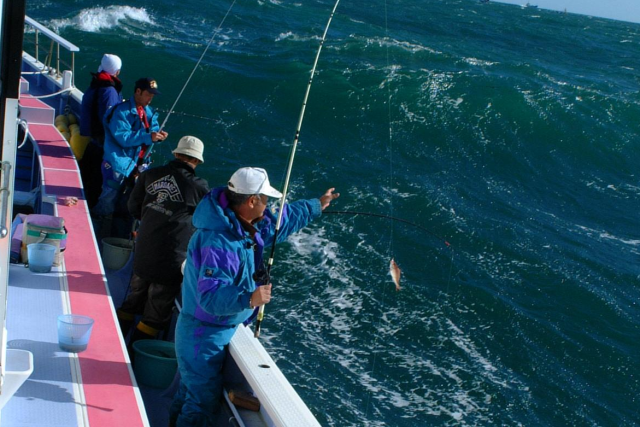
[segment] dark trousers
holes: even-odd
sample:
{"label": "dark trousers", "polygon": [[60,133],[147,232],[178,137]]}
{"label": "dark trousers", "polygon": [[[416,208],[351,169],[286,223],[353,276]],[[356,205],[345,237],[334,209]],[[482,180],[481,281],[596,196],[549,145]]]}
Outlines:
{"label": "dark trousers", "polygon": [[[130,291],[122,305],[118,310],[118,318],[125,318],[127,314],[131,316],[142,315],[141,322],[146,328],[143,328],[148,335],[154,335],[163,330],[168,326],[171,320],[174,301],[179,294],[181,289],[181,283],[170,285],[157,284],[141,278],[133,273],[130,283]],[[122,331],[125,336],[127,331]]]}
{"label": "dark trousers", "polygon": [[78,161],[85,194],[89,209],[93,208],[96,204],[102,191],[102,178],[101,165],[104,152],[102,147],[92,141],[87,146],[82,158],[79,162]]}

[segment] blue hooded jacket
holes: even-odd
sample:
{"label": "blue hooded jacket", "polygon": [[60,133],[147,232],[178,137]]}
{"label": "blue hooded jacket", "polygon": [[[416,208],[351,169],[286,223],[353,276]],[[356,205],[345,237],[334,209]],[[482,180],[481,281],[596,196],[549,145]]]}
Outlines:
{"label": "blue hooded jacket", "polygon": [[105,133],[104,154],[103,159],[111,165],[115,171],[128,177],[137,164],[138,156],[143,145],[152,145],[151,132],[158,132],[160,128],[158,123],[157,114],[148,106],[144,107],[150,128],[146,130],[138,115],[134,98],[132,96],[128,101],[124,101],[108,110],[103,119]]}
{"label": "blue hooded jacket", "polygon": [[[251,316],[254,310],[249,308],[250,296],[256,288],[254,277],[256,265],[262,263],[263,247],[273,244],[277,215],[266,209],[263,219],[253,225],[258,231],[255,236],[255,242],[243,228],[233,211],[229,208],[222,186],[211,191],[202,199],[193,216],[193,224],[197,230],[190,240],[183,282],[183,313],[207,324],[232,327],[244,322]],[[301,229],[314,219],[321,216],[322,211],[319,199],[301,200],[286,205],[278,237],[278,242],[286,240],[289,235]]]}

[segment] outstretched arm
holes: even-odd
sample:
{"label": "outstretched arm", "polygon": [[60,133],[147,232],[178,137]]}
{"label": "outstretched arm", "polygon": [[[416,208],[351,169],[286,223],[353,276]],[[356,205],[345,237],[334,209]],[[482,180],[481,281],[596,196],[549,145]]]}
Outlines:
{"label": "outstretched arm", "polygon": [[[323,210],[330,205],[332,201],[339,197],[339,193],[334,193],[335,188],[329,188],[319,199],[299,200],[285,205],[283,220],[280,231],[278,235],[278,243],[285,241],[289,235],[298,231],[305,226],[315,218],[321,216]],[[273,234],[274,228],[269,236],[264,235],[266,246],[273,244]],[[273,215],[273,221],[272,226],[275,227],[275,215]]]}

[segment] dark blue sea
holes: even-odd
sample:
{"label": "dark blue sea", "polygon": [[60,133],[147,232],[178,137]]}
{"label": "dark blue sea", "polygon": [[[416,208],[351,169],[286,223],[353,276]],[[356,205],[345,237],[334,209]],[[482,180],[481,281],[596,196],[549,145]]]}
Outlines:
{"label": "dark blue sea", "polygon": [[[640,25],[472,0],[342,0],[329,30],[311,91],[292,173],[290,199],[317,197],[331,186],[342,194],[332,209],[394,216],[416,225],[365,215],[328,214],[278,248],[273,272],[274,300],[267,306],[261,339],[323,426],[630,426],[640,424],[640,230],[637,225],[640,205]],[[214,186],[223,185],[236,168],[248,165],[266,167],[276,187],[282,187],[302,101],[320,39],[334,3],[329,0],[237,0],[165,125],[171,137],[153,154],[156,165],[167,161],[179,137],[191,133],[206,142],[205,163],[197,169]],[[82,48],[76,60],[77,86],[84,90],[103,53],[115,53],[123,59],[122,78],[128,98],[138,77],[153,76],[162,92],[152,102],[165,118],[232,1],[29,0],[27,13]],[[404,272],[398,293],[388,273],[392,257]]]}

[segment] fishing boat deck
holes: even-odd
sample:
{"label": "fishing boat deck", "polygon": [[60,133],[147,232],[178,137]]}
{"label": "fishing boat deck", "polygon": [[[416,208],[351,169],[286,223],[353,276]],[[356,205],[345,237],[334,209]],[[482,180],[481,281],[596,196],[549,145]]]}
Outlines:
{"label": "fishing boat deck", "polygon": [[[28,350],[33,354],[33,373],[0,411],[0,426],[133,426],[165,427],[168,423],[168,409],[174,390],[153,389],[137,383],[114,310],[124,300],[130,277],[132,259],[119,271],[105,270],[94,234],[76,160],[67,142],[53,124],[57,113],[70,108],[77,113],[82,93],[75,89],[60,97],[60,82],[40,73],[45,66],[24,53],[22,62],[28,78],[21,81],[20,118],[28,122],[29,136],[25,145],[17,151],[14,191],[14,212],[50,214],[64,218],[68,234],[63,263],[48,273],[33,273],[22,264],[10,265],[7,301],[7,349]],[[236,407],[225,392],[225,402],[216,425],[256,427],[271,426],[319,426],[317,421],[266,351],[248,328],[241,326],[229,346],[229,354],[224,369],[227,390],[252,393],[260,400],[259,411]],[[59,349],[57,337],[57,316],[66,313],[86,315],[96,319],[88,348],[81,353],[70,353]],[[42,100],[36,97],[47,93],[59,95]],[[77,205],[66,203],[68,197],[78,198]]]}
{"label": "fishing boat deck", "polygon": [[[1,420],[3,426],[78,426],[149,425],[143,403],[118,326],[84,196],[76,161],[66,141],[53,125],[54,109],[24,92],[20,99],[21,117],[29,123],[30,140],[32,156],[23,160],[37,166],[29,178],[40,182],[41,212],[63,217],[68,231],[68,238],[63,265],[45,274],[32,273],[22,265],[10,266],[7,320],[7,347],[28,350],[34,354],[34,372],[3,409]],[[95,319],[89,347],[83,353],[70,353],[60,350],[57,343],[57,316],[64,313],[83,314]],[[65,197],[78,197],[78,205],[66,206]]]}

